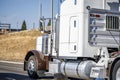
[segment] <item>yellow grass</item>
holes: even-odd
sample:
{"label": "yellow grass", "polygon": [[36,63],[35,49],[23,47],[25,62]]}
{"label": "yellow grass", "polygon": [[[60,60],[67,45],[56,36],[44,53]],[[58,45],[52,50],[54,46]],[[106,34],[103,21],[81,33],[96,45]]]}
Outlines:
{"label": "yellow grass", "polygon": [[41,35],[40,31],[36,30],[28,30],[24,31],[18,32],[6,34],[4,35],[0,35],[0,60],[4,60],[15,61],[19,61],[23,62],[25,56],[28,50],[32,50],[35,49],[36,43],[36,38]]}

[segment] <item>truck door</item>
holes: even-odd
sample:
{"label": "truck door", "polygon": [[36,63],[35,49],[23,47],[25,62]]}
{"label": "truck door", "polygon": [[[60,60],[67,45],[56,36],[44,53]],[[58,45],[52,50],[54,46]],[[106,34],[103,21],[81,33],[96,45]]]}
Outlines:
{"label": "truck door", "polygon": [[78,36],[79,38],[78,34],[78,30],[79,32],[78,27],[79,27],[78,24],[79,26],[78,19],[77,17],[71,17],[70,22],[70,37],[69,41],[70,39],[69,43],[70,41],[69,48],[71,53],[76,53],[77,52],[78,44]]}

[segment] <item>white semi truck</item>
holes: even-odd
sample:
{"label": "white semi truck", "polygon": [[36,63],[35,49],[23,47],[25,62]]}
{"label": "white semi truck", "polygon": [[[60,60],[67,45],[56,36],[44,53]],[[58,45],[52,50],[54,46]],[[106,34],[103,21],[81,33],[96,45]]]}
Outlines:
{"label": "white semi truck", "polygon": [[[61,5],[60,9],[60,13],[55,19],[54,17],[55,24],[51,28],[47,28],[44,26],[42,26],[43,32],[42,36],[38,37],[37,39],[36,46],[36,50],[30,50],[25,57],[24,64],[24,70],[28,71],[28,73],[31,78],[36,78],[44,75],[45,74],[58,75],[62,75],[67,78],[73,78],[89,80],[97,78],[99,78],[111,80],[120,80],[120,27],[120,0],[64,0]],[[40,20],[44,22],[44,18]]]}

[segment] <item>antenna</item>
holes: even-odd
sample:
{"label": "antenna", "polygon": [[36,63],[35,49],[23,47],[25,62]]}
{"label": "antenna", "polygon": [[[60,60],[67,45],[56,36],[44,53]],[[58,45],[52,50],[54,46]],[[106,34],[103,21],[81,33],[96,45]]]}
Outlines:
{"label": "antenna", "polygon": [[50,56],[52,56],[52,52],[53,44],[53,26],[54,28],[53,23],[53,0],[51,0],[51,27],[52,25],[51,30],[51,47],[50,52]]}
{"label": "antenna", "polygon": [[58,0],[58,16],[60,13],[60,6],[61,0]]}
{"label": "antenna", "polygon": [[42,15],[42,2],[43,1],[39,0],[39,16],[41,19]]}
{"label": "antenna", "polygon": [[39,28],[41,31],[41,25],[42,27],[41,23],[42,15],[42,4],[41,0],[39,2],[39,18],[40,16],[39,23]]}
{"label": "antenna", "polygon": [[40,3],[40,18],[42,18],[42,3]]}
{"label": "antenna", "polygon": [[51,24],[52,28],[51,31],[53,34],[53,0],[51,0],[51,17],[52,21],[51,19]]}

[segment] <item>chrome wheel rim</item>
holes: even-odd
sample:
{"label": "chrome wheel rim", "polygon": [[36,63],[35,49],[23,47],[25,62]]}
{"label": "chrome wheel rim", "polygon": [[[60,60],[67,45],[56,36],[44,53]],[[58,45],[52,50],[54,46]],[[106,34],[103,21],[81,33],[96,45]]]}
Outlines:
{"label": "chrome wheel rim", "polygon": [[120,80],[120,68],[118,68],[116,75],[116,80]]}
{"label": "chrome wheel rim", "polygon": [[34,70],[34,61],[32,60],[31,59],[28,65],[28,70],[30,74],[33,74]]}

